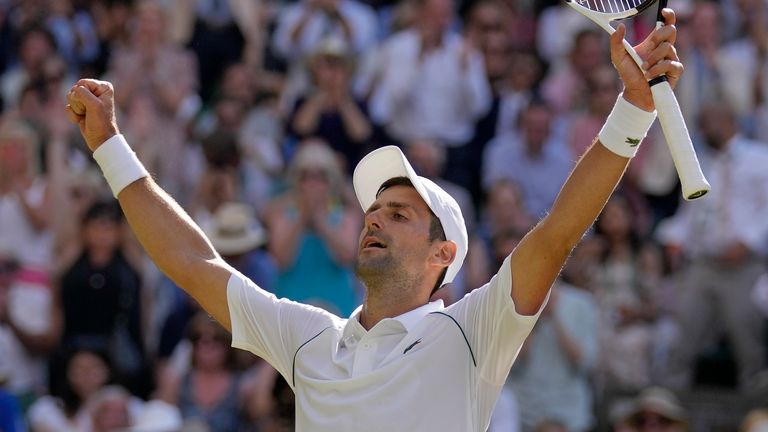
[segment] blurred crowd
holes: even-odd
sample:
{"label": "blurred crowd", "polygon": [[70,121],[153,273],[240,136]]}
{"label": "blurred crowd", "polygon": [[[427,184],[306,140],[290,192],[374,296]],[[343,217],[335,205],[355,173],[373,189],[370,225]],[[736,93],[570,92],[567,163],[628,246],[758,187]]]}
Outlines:
{"label": "blurred crowd", "polygon": [[[319,306],[345,317],[362,301],[362,289],[353,272],[362,213],[349,183],[353,167],[369,150],[392,143],[403,148],[418,173],[436,181],[461,203],[472,242],[464,268],[455,282],[435,294],[449,303],[487,282],[528,229],[546,213],[578,157],[591,144],[622,88],[610,63],[606,33],[557,0],[221,0],[0,0],[0,431],[284,431],[293,429],[293,395],[286,381],[260,359],[230,347],[230,336],[154,266],[138,245],[77,131],[65,118],[63,94],[81,76],[114,82],[120,129],[154,178],[184,207],[230,264],[275,295]],[[493,417],[491,431],[698,431],[683,394],[710,387],[750,397],[768,389],[765,326],[768,308],[768,4],[764,0],[670,0],[677,13],[677,51],[687,70],[676,91],[712,192],[703,201],[683,202],[674,167],[660,130],[654,126],[619,189],[570,260],[509,376]],[[768,405],[752,404],[753,412],[739,420],[743,431],[766,431]],[[654,28],[655,13],[629,22],[628,38],[638,42]]]}

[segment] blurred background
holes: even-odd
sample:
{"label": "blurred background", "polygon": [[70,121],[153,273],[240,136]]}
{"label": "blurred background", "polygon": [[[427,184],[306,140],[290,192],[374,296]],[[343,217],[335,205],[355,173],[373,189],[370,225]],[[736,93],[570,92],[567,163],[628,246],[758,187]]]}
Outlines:
{"label": "blurred background", "polygon": [[[622,87],[610,63],[606,32],[556,0],[0,0],[0,431],[293,431],[293,394],[282,378],[258,357],[229,348],[230,337],[143,255],[76,129],[65,120],[63,95],[80,76],[113,81],[120,128],[152,175],[206,231],[221,256],[263,288],[280,296],[317,305],[346,318],[362,300],[362,290],[353,273],[362,214],[349,184],[353,167],[366,152],[389,143],[402,147],[419,174],[432,178],[458,199],[467,221],[472,246],[457,281],[435,294],[449,303],[487,282],[521,238],[547,211],[572,167],[598,132]],[[768,383],[766,321],[768,310],[768,3],[764,0],[670,0],[677,13],[677,51],[687,70],[676,91],[704,170],[713,187],[707,199],[682,203],[676,174],[658,126],[654,126],[619,189],[567,264],[542,316],[522,350],[494,412],[491,431],[768,431]],[[628,39],[640,42],[653,28],[655,16],[650,13],[629,23]]]}

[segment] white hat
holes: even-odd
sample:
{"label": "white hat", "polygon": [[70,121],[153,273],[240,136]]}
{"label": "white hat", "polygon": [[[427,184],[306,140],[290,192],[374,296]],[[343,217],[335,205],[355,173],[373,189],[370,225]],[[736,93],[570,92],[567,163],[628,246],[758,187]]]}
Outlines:
{"label": "white hat", "polygon": [[345,58],[350,54],[350,49],[348,44],[345,39],[337,36],[327,36],[319,41],[312,53],[313,56],[329,56]]}
{"label": "white hat", "polygon": [[265,231],[256,218],[252,209],[247,204],[230,202],[222,205],[215,213],[211,221],[204,229],[212,244],[219,253],[225,256],[238,255],[252,250],[264,244],[266,240]]}
{"label": "white hat", "polygon": [[183,426],[183,420],[179,409],[175,406],[160,400],[153,400],[146,402],[136,417],[131,427],[123,430],[123,432],[174,432],[182,430]]}
{"label": "white hat", "polygon": [[454,261],[449,265],[443,283],[450,283],[459,271],[462,265],[467,252],[468,242],[468,237],[464,220],[459,206],[455,199],[429,179],[417,175],[400,149],[395,146],[387,146],[375,150],[364,157],[358,164],[354,171],[353,178],[354,189],[363,210],[367,210],[373,203],[382,184],[393,177],[406,177],[410,179],[416,190],[428,206],[441,222],[447,240],[454,242],[458,246]]}

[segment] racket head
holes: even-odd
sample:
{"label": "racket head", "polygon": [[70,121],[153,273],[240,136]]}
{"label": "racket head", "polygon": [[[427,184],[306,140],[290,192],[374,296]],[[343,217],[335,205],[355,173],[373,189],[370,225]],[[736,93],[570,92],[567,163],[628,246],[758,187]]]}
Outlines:
{"label": "racket head", "polygon": [[642,12],[650,7],[659,0],[565,0],[569,5],[590,18],[597,18],[603,21],[610,22],[630,18]]}

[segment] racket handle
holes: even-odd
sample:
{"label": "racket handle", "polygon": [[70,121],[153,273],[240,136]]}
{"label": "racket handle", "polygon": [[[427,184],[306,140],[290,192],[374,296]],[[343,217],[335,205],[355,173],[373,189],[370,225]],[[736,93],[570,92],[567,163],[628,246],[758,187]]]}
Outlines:
{"label": "racket handle", "polygon": [[681,182],[683,197],[687,200],[692,200],[702,197],[710,190],[710,185],[705,178],[702,172],[677,100],[667,80],[665,76],[663,79],[656,79],[651,82],[651,90],[660,123]]}

